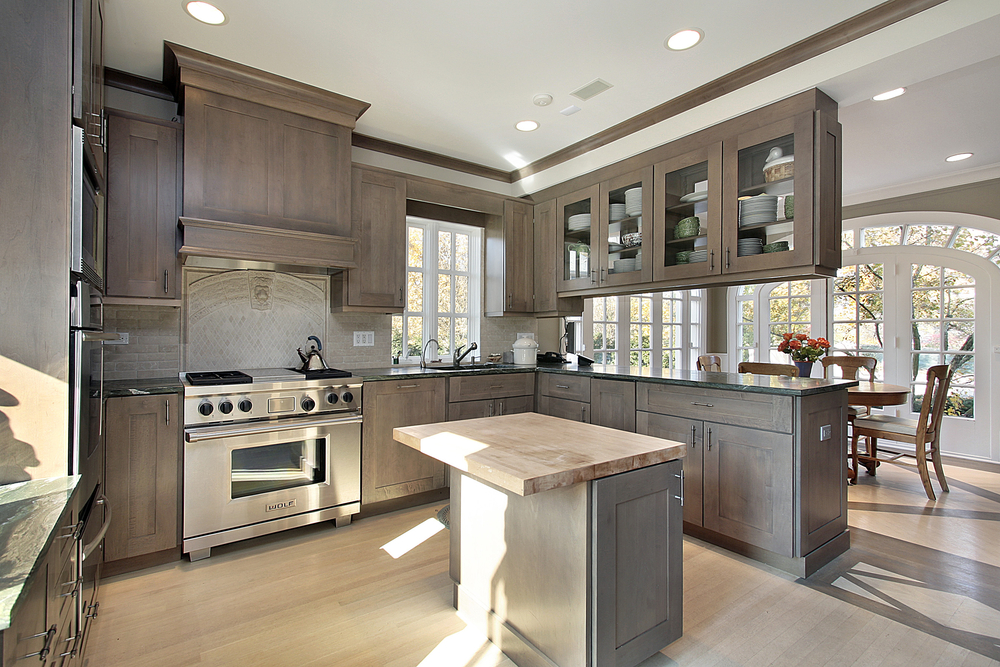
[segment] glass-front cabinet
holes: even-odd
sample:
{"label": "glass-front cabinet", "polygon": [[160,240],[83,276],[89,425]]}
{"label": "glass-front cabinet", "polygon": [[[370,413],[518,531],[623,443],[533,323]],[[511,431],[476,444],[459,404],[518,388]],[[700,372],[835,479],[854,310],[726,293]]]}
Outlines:
{"label": "glass-front cabinet", "polygon": [[724,146],[724,188],[723,215],[726,222],[723,241],[723,273],[768,270],[779,270],[785,267],[811,264],[813,260],[813,112],[806,112],[740,135]]}
{"label": "glass-front cabinet", "polygon": [[561,249],[563,258],[559,278],[559,291],[586,289],[598,286],[598,275],[596,263],[600,214],[598,208],[600,186],[596,184],[588,188],[557,198],[557,223],[560,228]]}
{"label": "glass-front cabinet", "polygon": [[652,279],[652,267],[648,248],[652,247],[650,217],[653,199],[653,167],[650,166],[601,183],[600,188],[600,234],[598,240],[598,281],[600,286],[627,285],[648,282]]}
{"label": "glass-front cabinet", "polygon": [[654,165],[654,214],[655,244],[652,250],[652,279],[659,281],[718,274],[721,270],[722,224],[722,142],[717,142],[703,148]]}

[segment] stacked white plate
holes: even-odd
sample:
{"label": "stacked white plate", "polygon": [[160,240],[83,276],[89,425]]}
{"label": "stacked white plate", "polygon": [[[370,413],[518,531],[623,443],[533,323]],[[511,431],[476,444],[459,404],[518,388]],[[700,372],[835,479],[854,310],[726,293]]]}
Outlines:
{"label": "stacked white plate", "polygon": [[689,259],[689,263],[703,262],[707,261],[707,257],[708,253],[707,249],[699,249],[691,252]]}
{"label": "stacked white plate", "polygon": [[612,203],[610,206],[610,221],[618,221],[624,219],[626,216],[626,205],[623,203]]}
{"label": "stacked white plate", "polygon": [[579,231],[590,228],[591,223],[591,213],[584,213],[570,216],[567,221],[567,227],[569,231]]}
{"label": "stacked white plate", "polygon": [[629,258],[627,259],[621,259],[613,261],[613,269],[614,273],[623,273],[635,271],[637,260],[634,258]]}
{"label": "stacked white plate", "polygon": [[694,247],[695,249],[707,247],[707,236],[699,236],[694,239]]}
{"label": "stacked white plate", "polygon": [[777,221],[777,196],[771,195],[761,195],[740,201],[740,210],[739,225],[750,225],[775,222]]}
{"label": "stacked white plate", "polygon": [[744,256],[762,254],[763,250],[762,249],[763,244],[761,240],[756,238],[750,238],[746,239],[738,239],[738,256]]}
{"label": "stacked white plate", "polygon": [[642,187],[637,187],[625,191],[625,212],[627,216],[639,216],[642,212]]}

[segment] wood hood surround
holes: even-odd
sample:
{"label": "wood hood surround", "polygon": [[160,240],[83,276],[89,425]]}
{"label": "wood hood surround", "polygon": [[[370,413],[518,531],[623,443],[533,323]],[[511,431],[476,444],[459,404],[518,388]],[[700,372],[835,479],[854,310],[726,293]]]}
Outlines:
{"label": "wood hood surround", "polygon": [[357,266],[351,216],[351,136],[357,120],[370,104],[165,41],[164,46],[164,79],[177,98],[184,121],[183,211],[178,222],[184,233],[179,255],[269,262],[327,268],[353,268]]}

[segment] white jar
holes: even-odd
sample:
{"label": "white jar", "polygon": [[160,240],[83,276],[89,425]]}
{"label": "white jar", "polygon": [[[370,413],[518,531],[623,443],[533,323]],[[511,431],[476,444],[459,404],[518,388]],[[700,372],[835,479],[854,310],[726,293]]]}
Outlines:
{"label": "white jar", "polygon": [[514,363],[515,365],[536,366],[538,344],[533,338],[527,337],[520,337],[512,344]]}

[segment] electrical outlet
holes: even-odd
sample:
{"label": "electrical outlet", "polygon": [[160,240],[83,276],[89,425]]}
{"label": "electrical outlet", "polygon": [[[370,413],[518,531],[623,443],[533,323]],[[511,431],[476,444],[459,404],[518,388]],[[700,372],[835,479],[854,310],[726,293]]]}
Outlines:
{"label": "electrical outlet", "polygon": [[832,425],[824,425],[820,427],[820,441],[824,441],[829,440],[832,436]]}
{"label": "electrical outlet", "polygon": [[374,346],[374,331],[354,331],[354,346]]}
{"label": "electrical outlet", "polygon": [[104,341],[104,345],[125,345],[129,344],[129,332],[121,332],[117,334],[120,337],[116,340]]}

